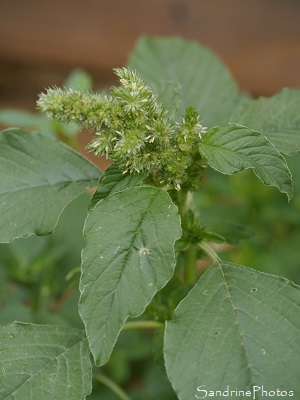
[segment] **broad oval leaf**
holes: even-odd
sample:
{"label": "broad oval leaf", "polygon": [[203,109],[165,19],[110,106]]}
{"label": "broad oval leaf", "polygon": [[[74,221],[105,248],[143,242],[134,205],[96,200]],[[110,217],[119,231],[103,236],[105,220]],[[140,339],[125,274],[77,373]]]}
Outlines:
{"label": "broad oval leaf", "polygon": [[104,172],[100,178],[98,187],[94,193],[90,203],[90,208],[94,207],[97,203],[99,201],[112,194],[130,187],[135,187],[140,185],[142,181],[147,175],[144,173],[125,173],[115,164],[111,164]]}
{"label": "broad oval leaf", "polygon": [[257,177],[266,185],[275,186],[282,192],[287,194],[288,198],[292,199],[292,185],[291,174],[284,158],[272,144],[260,133],[246,127],[235,124],[229,124],[225,126],[216,127],[208,131],[199,142],[199,150],[201,154],[212,168],[222,173],[231,175],[249,168],[252,168]]}
{"label": "broad oval leaf", "polygon": [[106,364],[122,327],[128,317],[135,317],[141,314],[149,303],[156,292],[164,286],[172,276],[175,264],[174,243],[181,235],[180,220],[177,208],[172,202],[167,192],[161,189],[153,187],[134,187],[114,194],[98,202],[88,216],[84,231],[86,242],[82,255],[82,274],[80,284],[81,296],[79,310],[85,325],[89,343],[97,365]]}
{"label": "broad oval leaf", "polygon": [[76,329],[69,327],[62,327],[50,325],[34,325],[15,322],[11,324],[0,326],[1,343],[0,362],[0,399],[5,400],[34,400],[38,399],[49,400],[83,400],[91,391],[92,376],[89,346],[83,330]]}
{"label": "broad oval leaf", "polygon": [[38,235],[45,235],[51,233],[56,225],[59,215],[69,202],[97,183],[100,173],[99,169],[81,155],[62,143],[37,134],[29,134],[17,129],[9,129],[0,133],[0,156],[1,160],[0,179],[0,242],[8,242],[18,237],[26,237],[34,233]]}
{"label": "broad oval leaf", "polygon": [[[160,37],[158,38],[142,37],[137,43],[129,59],[129,67],[136,70],[140,74],[147,84],[151,86],[156,93],[160,95],[163,88],[162,81],[171,82],[178,85],[180,89],[180,101],[175,119],[180,119],[185,113],[186,108],[192,106],[196,108],[205,125],[211,127],[228,122],[231,114],[239,101],[237,87],[229,72],[216,55],[204,47],[195,42],[184,40],[178,37],[164,38]],[[170,93],[171,97],[169,101],[164,93],[162,97],[164,101],[164,105],[168,106],[174,94]]]}
{"label": "broad oval leaf", "polygon": [[156,92],[158,95],[158,102],[164,105],[167,112],[168,118],[175,118],[181,100],[180,99],[181,86],[177,83],[172,82],[160,81],[155,84]]}
{"label": "broad oval leaf", "polygon": [[281,153],[288,155],[293,155],[300,151],[300,90],[286,88],[276,95],[269,98],[261,98],[254,100],[243,102],[233,113],[230,119],[231,122],[238,123],[247,126],[260,132],[267,137]]}
{"label": "broad oval leaf", "polygon": [[[225,390],[229,387],[233,390],[253,391],[254,385],[269,391],[279,390],[293,391],[295,398],[300,396],[299,370],[300,364],[300,288],[284,278],[263,273],[238,265],[227,262],[222,262],[209,268],[175,311],[173,320],[167,322],[165,337],[165,357],[167,374],[180,400],[189,400],[193,398],[203,398],[204,390]],[[258,400],[265,398],[259,390],[254,397]]]}

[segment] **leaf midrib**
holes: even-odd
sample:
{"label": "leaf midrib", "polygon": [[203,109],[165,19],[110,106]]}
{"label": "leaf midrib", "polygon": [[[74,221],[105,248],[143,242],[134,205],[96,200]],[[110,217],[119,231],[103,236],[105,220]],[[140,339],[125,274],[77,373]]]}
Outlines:
{"label": "leaf midrib", "polygon": [[[24,385],[28,382],[30,382],[39,372],[45,368],[56,359],[57,359],[62,356],[68,351],[70,350],[75,346],[76,346],[85,340],[86,340],[86,337],[81,337],[83,338],[78,338],[79,340],[75,342],[72,346],[65,348],[65,350],[61,353],[50,359],[47,359],[47,362],[32,374],[30,374],[30,378],[26,379],[27,380],[23,382],[9,394],[9,396],[12,395],[18,391]],[[8,399],[8,397],[7,397],[4,399],[2,400]]]}
{"label": "leaf midrib", "polygon": [[0,192],[0,195],[3,195],[17,192],[22,191],[32,190],[45,187],[52,187],[62,185],[68,185],[73,183],[90,182],[97,181],[97,179],[80,179],[78,180],[68,180],[58,181],[54,183],[49,182],[41,184],[29,186],[25,187],[26,186],[16,188],[16,189],[11,190],[3,192]]}
{"label": "leaf midrib", "polygon": [[[136,237],[140,230],[140,228],[144,221],[149,210],[152,206],[157,197],[161,194],[158,191],[157,193],[151,200],[147,209],[142,215],[139,224],[138,222],[137,228],[135,234],[134,234],[131,242],[124,260],[123,264],[125,268],[121,268],[121,272],[116,287],[113,291],[113,295],[111,301],[110,308],[108,314],[110,313],[110,309],[111,309],[114,298],[120,284],[120,282],[122,278],[125,273],[125,269],[127,267],[128,269],[128,262],[127,262],[130,257],[133,250],[133,247]],[[125,322],[129,315],[130,316],[134,316],[129,314],[125,319]]]}
{"label": "leaf midrib", "polygon": [[238,323],[238,330],[241,342],[241,347],[243,350],[247,364],[247,369],[249,372],[249,376],[251,381],[249,385],[254,386],[254,378],[253,373],[250,367],[250,360],[248,356],[247,349],[244,340],[244,336],[240,325],[238,316],[236,310],[236,308],[234,304],[233,297],[230,291],[230,288],[225,277],[224,270],[223,272],[222,266],[219,262],[217,265],[223,278],[224,284],[225,289],[228,295],[228,297],[232,307],[231,307],[233,312],[235,316],[235,318]]}

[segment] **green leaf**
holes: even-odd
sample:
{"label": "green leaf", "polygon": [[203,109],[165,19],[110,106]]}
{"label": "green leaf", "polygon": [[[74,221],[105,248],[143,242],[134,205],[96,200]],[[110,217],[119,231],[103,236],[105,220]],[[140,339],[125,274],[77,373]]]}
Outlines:
{"label": "green leaf", "polygon": [[228,125],[214,128],[208,131],[199,142],[199,150],[201,154],[212,168],[224,174],[234,174],[248,168],[252,168],[257,177],[266,185],[275,186],[282,192],[287,194],[288,198],[292,199],[292,184],[291,175],[285,160],[273,145],[261,134],[246,127],[235,124],[228,124]]}
{"label": "green leaf", "polygon": [[175,118],[176,114],[178,111],[179,106],[180,102],[180,96],[181,88],[179,84],[178,83],[162,81],[156,83],[156,91],[158,94],[158,101],[162,104],[163,104],[170,118]]}
{"label": "green leaf", "polygon": [[247,240],[254,236],[254,232],[247,226],[229,221],[223,220],[213,221],[205,225],[204,237],[206,241],[210,241],[225,242],[229,244],[235,245],[239,243],[239,242],[243,240]]}
{"label": "green leaf", "polygon": [[0,193],[0,242],[8,242],[17,237],[25,237],[34,233],[38,235],[45,235],[51,233],[56,225],[59,215],[67,204],[82,193],[88,188],[96,184],[100,174],[99,169],[82,156],[64,144],[37,134],[28,134],[16,129],[9,129],[0,133],[0,155],[1,161],[0,180],[1,184]]}
{"label": "green leaf", "polygon": [[56,136],[57,132],[65,128],[56,121],[52,121],[42,115],[22,110],[14,109],[2,109],[0,112],[0,124],[9,127],[17,127],[40,133],[41,134],[53,138]]}
{"label": "green leaf", "polygon": [[81,296],[80,303],[80,314],[85,324],[89,343],[97,365],[102,365],[106,363],[123,325],[128,317],[136,317],[142,313],[153,297],[155,293],[165,285],[172,276],[175,264],[174,243],[181,236],[180,220],[177,208],[172,202],[167,192],[161,189],[153,187],[137,187],[124,190],[107,197],[97,203],[88,216],[84,231],[87,244],[82,253],[82,275],[80,285]]}
{"label": "green leaf", "polygon": [[300,151],[300,90],[290,89],[285,89],[278,94],[270,98],[262,98],[242,103],[233,113],[229,121],[250,127],[264,134],[274,145],[281,153],[288,155],[293,155]]}
{"label": "green leaf", "polygon": [[[165,356],[167,373],[180,400],[191,400],[197,394],[204,395],[196,389],[204,384],[207,390],[226,390],[228,385],[232,390],[252,390],[253,386],[263,386],[267,390],[280,390],[294,391],[295,398],[300,397],[299,371],[300,349],[300,288],[284,278],[266,274],[238,265],[226,262],[214,265],[207,270],[187,296],[179,305],[175,311],[173,320],[167,322],[165,340]],[[265,399],[258,392],[256,400]]]}
{"label": "green leaf", "polygon": [[46,400],[50,399],[61,400],[83,400],[91,391],[91,384],[92,376],[88,343],[82,330],[66,327],[24,324],[15,322],[9,325],[0,325],[1,339],[0,366],[0,398],[4,400],[32,400],[41,399]]}
{"label": "green leaf", "polygon": [[2,109],[0,112],[0,124],[11,127],[11,126],[15,127],[19,127],[33,129],[41,131],[41,129],[46,133],[51,131],[52,122],[45,117],[36,113],[33,113],[26,111],[15,109]]}
{"label": "green leaf", "polygon": [[68,88],[79,89],[86,91],[90,90],[92,86],[92,77],[88,73],[81,69],[76,69],[72,71],[68,77],[65,82],[64,87]]}
{"label": "green leaf", "polygon": [[[135,48],[129,59],[129,67],[137,70],[144,80],[149,85],[160,95],[163,88],[161,81],[170,82],[178,85],[181,90],[180,99],[177,115],[177,119],[180,119],[185,112],[186,108],[192,106],[196,108],[204,122],[203,124],[211,127],[228,122],[229,118],[238,102],[238,94],[236,85],[229,72],[216,55],[204,47],[195,42],[187,41],[177,37],[167,38],[156,38],[142,37],[137,43]],[[168,102],[164,105],[168,106]]]}
{"label": "green leaf", "polygon": [[147,175],[143,173],[123,173],[121,169],[115,164],[111,164],[104,172],[99,181],[99,185],[92,198],[90,204],[90,208],[94,207],[100,200],[112,194],[123,190],[130,187],[135,187],[140,185],[142,181]]}
{"label": "green leaf", "polygon": [[4,125],[11,126],[20,126],[28,128],[34,128],[45,122],[46,118],[38,114],[36,114],[26,111],[14,109],[2,109],[0,112],[0,123]]}

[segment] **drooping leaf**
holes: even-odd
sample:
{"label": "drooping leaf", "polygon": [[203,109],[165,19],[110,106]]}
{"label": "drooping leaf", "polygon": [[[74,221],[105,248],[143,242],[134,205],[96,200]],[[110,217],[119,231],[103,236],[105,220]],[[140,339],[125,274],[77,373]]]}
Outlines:
{"label": "drooping leaf", "polygon": [[[188,400],[205,394],[202,390],[226,390],[228,386],[234,390],[253,390],[253,386],[263,386],[265,390],[282,390],[293,391],[295,398],[300,396],[299,370],[300,350],[300,288],[284,278],[266,274],[239,265],[223,262],[209,268],[175,311],[173,320],[167,322],[165,340],[165,355],[167,374],[180,400]],[[254,398],[258,400],[265,399],[259,391]]]}
{"label": "drooping leaf", "polygon": [[245,102],[238,106],[231,116],[230,121],[247,126],[260,132],[267,137],[281,153],[288,155],[293,155],[300,151],[300,90],[290,89],[286,88],[276,95],[269,98],[262,98]]}
{"label": "drooping leaf", "polygon": [[99,169],[82,156],[64,144],[37,134],[28,134],[16,129],[9,129],[0,133],[0,157],[1,161],[0,178],[0,242],[8,242],[17,237],[25,237],[32,234],[43,235],[49,234],[54,228],[61,212],[69,202],[92,186],[96,184],[100,174]]}
{"label": "drooping leaf", "polygon": [[187,41],[177,37],[167,38],[158,38],[142,37],[137,43],[129,59],[129,67],[136,70],[150,87],[160,95],[162,88],[161,81],[172,82],[178,85],[181,90],[180,95],[180,101],[176,118],[179,119],[184,115],[186,108],[192,106],[196,108],[203,120],[204,125],[211,127],[228,122],[229,118],[238,102],[238,94],[236,85],[229,72],[216,55],[196,42]]}
{"label": "drooping leaf", "polygon": [[231,175],[249,168],[252,168],[254,172],[263,183],[267,185],[276,186],[281,192],[286,193],[290,200],[292,197],[292,186],[291,175],[285,160],[273,145],[261,134],[246,127],[235,124],[228,124],[228,125],[214,128],[208,131],[199,142],[199,150],[201,154],[212,168],[224,174]]}
{"label": "drooping leaf", "polygon": [[135,187],[140,185],[142,181],[146,176],[144,173],[123,173],[121,169],[115,164],[111,164],[103,173],[99,180],[99,185],[94,194],[91,200],[90,204],[90,208],[94,207],[97,203],[99,201],[107,196],[130,187]]}
{"label": "drooping leaf", "polygon": [[4,400],[32,400],[41,399],[46,400],[50,399],[61,400],[83,400],[91,391],[91,384],[92,376],[88,343],[83,330],[66,327],[62,327],[50,325],[34,325],[15,322],[11,324],[0,326],[1,343],[0,362],[0,398]]}
{"label": "drooping leaf", "polygon": [[174,243],[181,235],[180,221],[177,209],[166,191],[153,187],[134,187],[116,193],[98,202],[88,216],[84,230],[86,242],[82,255],[82,275],[80,285],[81,297],[79,310],[86,327],[89,343],[97,365],[101,365],[107,362],[120,331],[128,316],[135,317],[141,314],[149,303],[156,292],[164,286],[172,276],[175,263],[174,248]]}

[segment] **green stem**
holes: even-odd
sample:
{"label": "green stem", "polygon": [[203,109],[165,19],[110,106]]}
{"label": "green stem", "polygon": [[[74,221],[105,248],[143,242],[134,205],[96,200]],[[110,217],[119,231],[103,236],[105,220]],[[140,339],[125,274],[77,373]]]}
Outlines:
{"label": "green stem", "polygon": [[197,252],[197,248],[195,245],[191,244],[189,248],[184,253],[184,280],[186,284],[194,284],[196,280],[196,266]]}
{"label": "green stem", "polygon": [[[183,254],[184,258],[184,280],[186,284],[194,284],[196,280],[196,269],[197,251],[197,247],[191,243],[189,247]],[[188,209],[187,205],[188,193],[180,190],[177,197],[178,201],[178,205],[179,211],[181,217],[182,229],[188,231],[190,227],[189,228],[188,213]]]}
{"label": "green stem", "polygon": [[164,323],[155,321],[132,321],[134,322],[129,322],[125,323],[122,329],[122,330],[137,329],[147,329],[160,328],[164,326]]}
{"label": "green stem", "polygon": [[107,387],[121,400],[130,400],[130,399],[126,394],[117,384],[107,377],[99,373],[95,372],[94,371],[93,377],[95,380],[103,384]]}
{"label": "green stem", "polygon": [[186,227],[187,221],[186,214],[187,216],[187,209],[186,204],[188,192],[186,192],[181,189],[181,190],[178,191],[177,195],[177,199],[179,211],[182,221],[182,226],[185,227]]}

